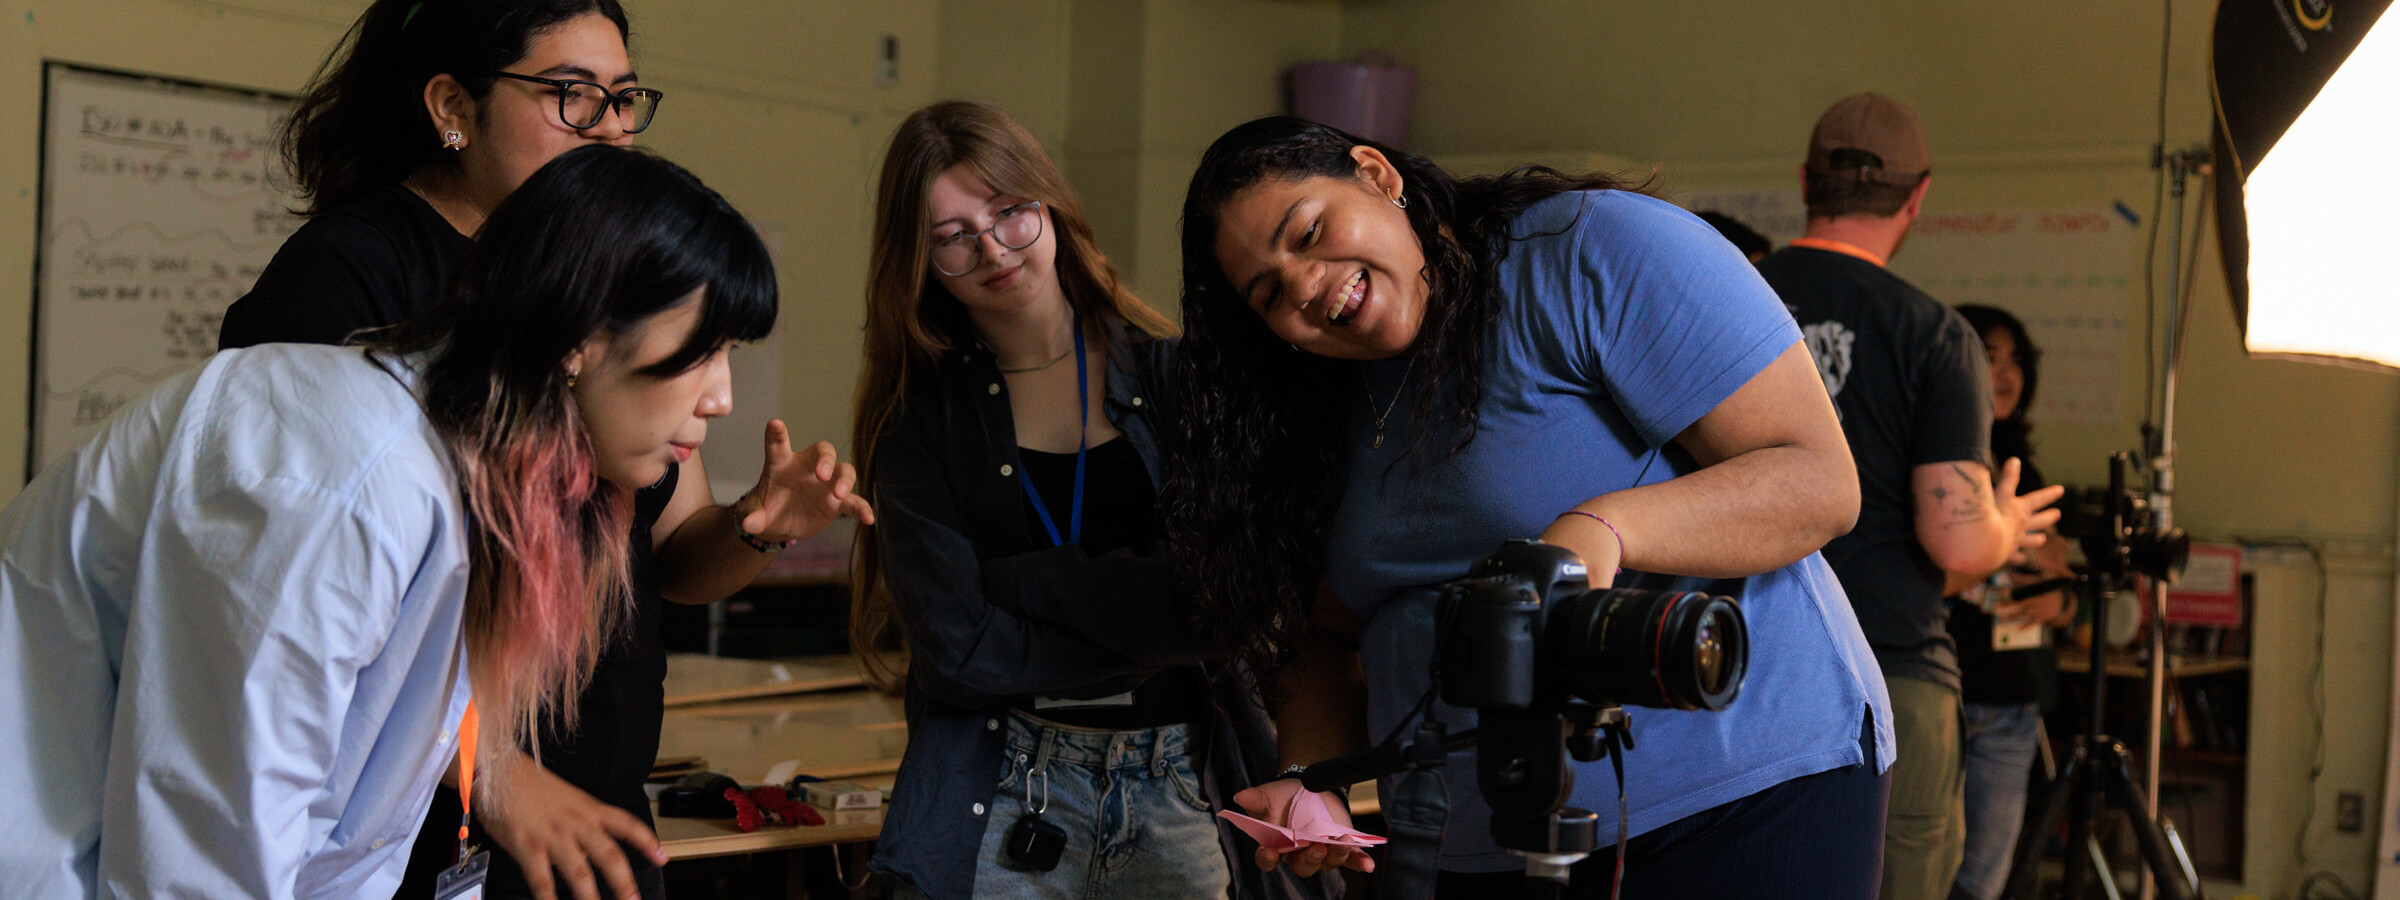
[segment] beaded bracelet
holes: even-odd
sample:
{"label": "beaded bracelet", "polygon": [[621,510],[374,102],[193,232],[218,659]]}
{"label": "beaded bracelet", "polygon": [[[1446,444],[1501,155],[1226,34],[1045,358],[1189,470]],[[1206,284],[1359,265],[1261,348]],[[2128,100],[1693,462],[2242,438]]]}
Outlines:
{"label": "beaded bracelet", "polygon": [[1582,516],[1598,522],[1607,528],[1615,538],[1619,548],[1619,564],[1615,571],[1621,573],[1623,569],[1622,563],[1625,553],[1624,541],[1621,534],[1615,526],[1606,519],[1596,514],[1578,509],[1570,509],[1560,514],[1560,519],[1569,516]]}
{"label": "beaded bracelet", "polygon": [[767,541],[748,533],[737,521],[736,526],[736,537],[741,541],[760,553],[776,553],[782,551],[791,542],[787,541]]}

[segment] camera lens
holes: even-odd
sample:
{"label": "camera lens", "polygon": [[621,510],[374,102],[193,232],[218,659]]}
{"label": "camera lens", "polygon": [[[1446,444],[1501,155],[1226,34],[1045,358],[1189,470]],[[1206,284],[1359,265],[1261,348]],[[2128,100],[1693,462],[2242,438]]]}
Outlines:
{"label": "camera lens", "polygon": [[1587,592],[1572,599],[1551,621],[1546,667],[1577,696],[1590,701],[1662,708],[1719,710],[1737,698],[1747,665],[1747,627],[1735,600],[1696,592],[1664,592],[1620,589]]}

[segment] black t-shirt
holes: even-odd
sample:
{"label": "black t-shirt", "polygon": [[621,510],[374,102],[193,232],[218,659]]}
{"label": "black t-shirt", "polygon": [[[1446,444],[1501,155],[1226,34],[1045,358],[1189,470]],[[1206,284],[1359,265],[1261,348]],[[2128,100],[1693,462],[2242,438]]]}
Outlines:
{"label": "black t-shirt", "polygon": [[[1085,496],[1080,546],[1093,558],[1120,551],[1147,553],[1157,541],[1156,493],[1139,454],[1129,441],[1121,437],[1089,449],[1086,455]],[[1134,690],[1130,705],[1031,709],[1034,716],[1074,727],[1116,730],[1137,730],[1168,724],[1198,721],[1206,711],[1207,695],[1204,677],[1197,666],[1181,666],[1160,671]],[[1076,453],[1048,453],[1019,447],[1020,460],[1063,540],[1070,535]],[[1037,547],[1054,546],[1029,497],[1023,508],[1027,531]]]}
{"label": "black t-shirt", "polygon": [[[1948,628],[1957,645],[1962,681],[1962,698],[1965,702],[1990,705],[2031,704],[2040,698],[2035,668],[2047,656],[2046,651],[2034,648],[2005,651],[1994,650],[1991,643],[1994,618],[1972,602],[1953,598]],[[2022,464],[2018,494],[2032,493],[2048,485],[2042,475],[2029,461]]]}
{"label": "black t-shirt", "polygon": [[[396,184],[310,219],[281,246],[249,293],[229,307],[219,342],[222,349],[274,342],[339,344],[361,331],[395,325],[430,311],[447,289],[450,276],[473,244],[414,193]],[[659,484],[637,491],[629,552],[635,597],[631,616],[598,661],[589,683],[577,700],[577,730],[570,734],[543,727],[539,736],[542,764],[565,781],[648,822],[651,811],[642,785],[654,763],[663,714],[665,651],[658,632],[661,607],[651,549],[651,527],[664,510],[679,478],[673,464]],[[438,788],[396,898],[431,896],[434,875],[453,861],[460,802],[454,789]],[[474,840],[494,851],[487,890],[496,897],[527,892],[520,869],[481,833]],[[638,870],[648,863],[629,853]]]}
{"label": "black t-shirt", "polygon": [[1761,261],[1760,272],[1792,311],[1834,402],[1859,473],[1862,502],[1856,527],[1823,548],[1823,555],[1839,577],[1886,677],[1914,678],[1957,687],[1959,677],[1943,594],[1944,577],[1916,538],[1912,474],[1916,466],[1954,461],[1990,462],[1988,443],[1992,413],[1987,360],[1979,337],[1957,313],[1876,264],[1842,253],[1791,246]]}
{"label": "black t-shirt", "polygon": [[447,290],[449,274],[473,244],[412,191],[395,184],[313,217],[285,240],[250,291],[227,309],[219,340],[220,350],[274,342],[339,344],[359,330],[385,327],[410,320],[430,310]]}

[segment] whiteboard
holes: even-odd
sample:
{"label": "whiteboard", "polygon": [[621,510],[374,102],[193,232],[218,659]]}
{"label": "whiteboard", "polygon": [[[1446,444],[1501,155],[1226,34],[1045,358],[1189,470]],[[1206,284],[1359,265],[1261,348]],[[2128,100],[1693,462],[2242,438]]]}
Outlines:
{"label": "whiteboard", "polygon": [[115,410],[171,375],[197,365],[214,353],[224,309],[247,292],[282,241],[300,224],[275,140],[282,120],[293,107],[292,97],[51,63],[45,66],[41,191],[36,284],[29,474],[83,444]]}

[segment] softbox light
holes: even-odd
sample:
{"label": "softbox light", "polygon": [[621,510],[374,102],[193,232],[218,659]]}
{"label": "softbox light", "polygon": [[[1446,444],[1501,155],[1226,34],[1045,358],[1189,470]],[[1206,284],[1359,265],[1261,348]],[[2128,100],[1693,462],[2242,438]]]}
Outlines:
{"label": "softbox light", "polygon": [[2400,28],[2400,21],[2381,21],[2392,0],[2222,0],[2216,15],[2212,63],[2220,248],[2235,312],[2250,354],[2400,369],[2400,185]]}

